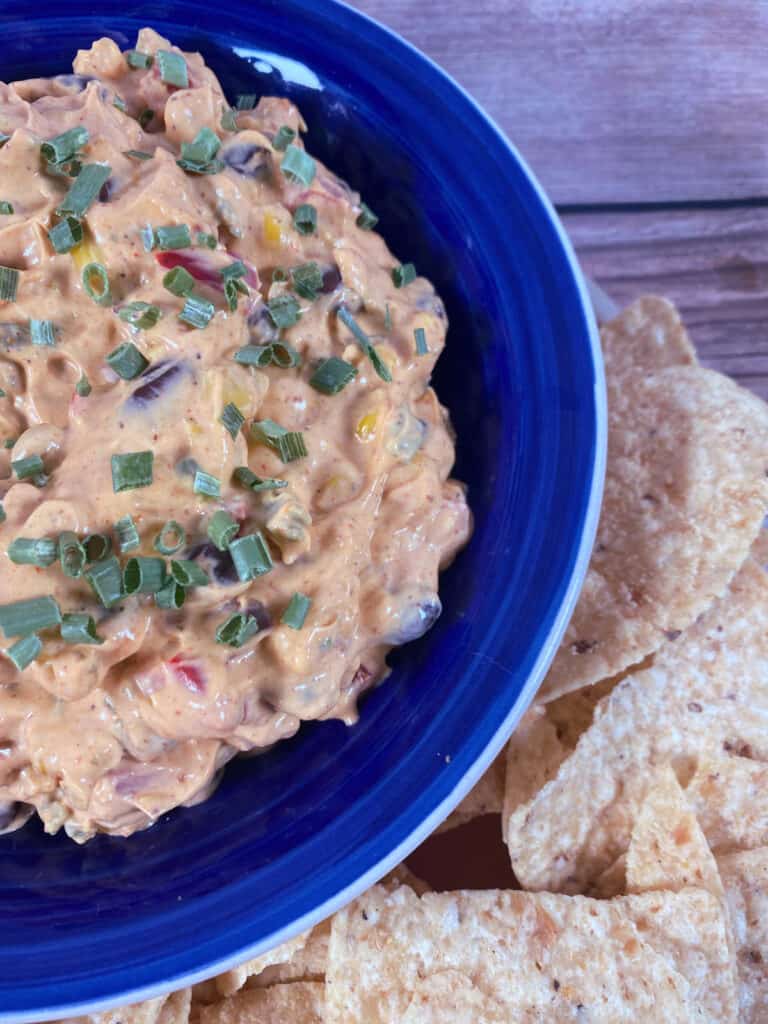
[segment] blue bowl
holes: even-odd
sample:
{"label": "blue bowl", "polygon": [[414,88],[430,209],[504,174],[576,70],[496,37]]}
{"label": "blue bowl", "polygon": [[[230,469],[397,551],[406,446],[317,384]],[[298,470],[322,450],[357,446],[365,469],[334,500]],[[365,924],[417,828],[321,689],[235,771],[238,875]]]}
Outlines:
{"label": "blue bowl", "polygon": [[390,869],[436,826],[481,775],[529,703],[563,632],[586,568],[598,516],[605,447],[604,395],[598,342],[573,256],[548,202],[518,155],[465,93],[426,58],[378,25],[333,0],[232,0],[220,9],[198,0],[70,0],[62,17],[47,16],[47,4],[4,0],[0,15],[0,72],[5,80],[66,71],[75,51],[107,31],[123,49],[133,45],[138,27],[148,23],[186,49],[202,51],[228,91],[288,95],[298,103],[310,127],[307,147],[360,190],[381,217],[380,229],[395,253],[431,278],[446,304],[452,328],[435,380],[458,432],[457,478],[467,481],[476,527],[472,542],[442,579],[443,617],[428,636],[396,653],[392,677],[364,701],[359,724],[314,723],[266,756],[234,762],[215,795],[200,807],[173,812],[149,830],[125,840],[101,836],[81,848],[62,836],[45,837],[36,823],[0,840],[0,1022],[39,1020],[145,997],[211,975],[263,950],[327,915]]}

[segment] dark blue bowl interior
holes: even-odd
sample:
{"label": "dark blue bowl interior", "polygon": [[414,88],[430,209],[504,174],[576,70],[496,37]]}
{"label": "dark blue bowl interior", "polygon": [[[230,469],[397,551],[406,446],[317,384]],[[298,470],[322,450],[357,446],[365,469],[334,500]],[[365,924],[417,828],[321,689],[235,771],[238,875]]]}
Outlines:
{"label": "dark blue bowl interior", "polygon": [[601,384],[594,341],[568,256],[534,185],[494,129],[448,79],[403,43],[345,7],[318,0],[232,0],[220,9],[198,1],[119,2],[70,0],[59,18],[33,3],[5,0],[0,11],[0,74],[4,80],[68,71],[74,51],[106,32],[127,49],[141,24],[151,24],[183,48],[202,51],[232,97],[239,92],[288,95],[298,103],[309,125],[308,147],[363,194],[381,217],[380,229],[394,251],[432,279],[447,306],[452,329],[435,380],[458,433],[457,477],[466,481],[477,527],[472,542],[442,579],[444,616],[427,638],[396,653],[392,677],[364,701],[360,723],[351,729],[334,722],[311,725],[270,754],[233,763],[214,797],[197,808],[177,812],[128,840],[101,837],[80,848],[62,836],[46,837],[34,822],[0,842],[0,1020],[29,1019],[76,1005],[125,996],[205,972],[268,940],[381,872],[448,810],[509,730],[555,646],[574,595],[594,527],[601,446]]}

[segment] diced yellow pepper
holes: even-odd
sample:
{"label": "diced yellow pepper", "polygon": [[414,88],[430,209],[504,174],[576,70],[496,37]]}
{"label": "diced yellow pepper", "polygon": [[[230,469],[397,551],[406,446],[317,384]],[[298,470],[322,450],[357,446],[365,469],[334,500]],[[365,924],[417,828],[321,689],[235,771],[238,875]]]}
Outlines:
{"label": "diced yellow pepper", "polygon": [[263,222],[264,240],[265,244],[272,246],[280,246],[282,239],[282,230],[280,221],[275,216],[270,213],[266,213]]}
{"label": "diced yellow pepper", "polygon": [[105,260],[103,252],[100,247],[87,231],[87,228],[82,242],[80,243],[71,250],[71,255],[78,273],[81,274],[85,266],[91,263],[96,263],[105,264]]}
{"label": "diced yellow pepper", "polygon": [[375,435],[379,412],[372,412],[361,417],[356,426],[355,433],[359,440],[366,442],[372,439]]}

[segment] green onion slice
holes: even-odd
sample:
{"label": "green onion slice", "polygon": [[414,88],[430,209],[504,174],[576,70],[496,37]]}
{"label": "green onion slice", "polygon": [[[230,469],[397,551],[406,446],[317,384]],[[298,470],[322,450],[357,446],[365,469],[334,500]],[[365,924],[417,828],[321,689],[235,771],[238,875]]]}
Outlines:
{"label": "green onion slice", "polygon": [[123,155],[129,158],[141,161],[147,161],[153,159],[154,154],[134,149],[123,151]]}
{"label": "green onion slice", "polygon": [[89,570],[85,572],[84,577],[87,581],[104,607],[110,607],[117,603],[123,596],[123,575],[117,558],[113,555],[94,564]]}
{"label": "green onion slice", "polygon": [[288,145],[280,165],[283,175],[294,184],[302,184],[308,187],[314,179],[316,167],[314,159],[302,149],[293,145]]}
{"label": "green onion slice", "polygon": [[392,377],[389,369],[378,354],[368,337],[345,306],[341,306],[337,311],[337,315],[348,328],[370,360],[378,376],[386,382],[391,382]]}
{"label": "green onion slice", "polygon": [[42,650],[42,643],[39,637],[35,634],[31,634],[15,642],[5,653],[19,671],[23,671],[31,662],[35,660]]}
{"label": "green onion slice", "polygon": [[293,224],[296,230],[302,235],[310,235],[316,232],[317,226],[317,209],[311,204],[301,204],[295,210],[293,216]]}
{"label": "green onion slice", "polygon": [[157,324],[162,315],[161,310],[153,304],[142,301],[133,301],[121,307],[117,312],[120,319],[138,329],[145,330],[152,328]]}
{"label": "green onion slice", "polygon": [[273,138],[272,144],[274,149],[281,152],[285,152],[288,146],[296,137],[296,131],[288,126],[284,125],[278,129]]}
{"label": "green onion slice", "polygon": [[379,218],[364,202],[360,204],[361,208],[361,212],[356,219],[356,225],[363,230],[371,230],[377,225]]}
{"label": "green onion slice", "polygon": [[15,301],[20,277],[20,273],[17,269],[4,266],[0,266],[0,302],[10,302]]}
{"label": "green onion slice", "polygon": [[284,268],[278,266],[273,269],[271,280],[273,284],[280,283],[284,283],[288,281],[288,274]]}
{"label": "green onion slice", "polygon": [[231,132],[235,132],[238,130],[235,112],[230,108],[228,107],[223,109],[220,121],[220,124],[223,131]]}
{"label": "green onion slice", "polygon": [[174,52],[163,50],[157,50],[156,57],[161,79],[166,84],[179,88],[187,88],[189,84],[187,65],[183,56]]}
{"label": "green onion slice", "polygon": [[110,367],[124,380],[133,380],[147,369],[149,362],[132,342],[124,342],[106,356],[106,360]]}
{"label": "green onion slice", "polygon": [[123,572],[123,586],[126,594],[155,594],[165,586],[167,579],[166,566],[163,558],[138,556],[132,558],[127,562]]}
{"label": "green onion slice", "polygon": [[226,511],[221,509],[216,511],[208,522],[207,531],[208,536],[219,551],[226,551],[230,543],[236,536],[239,531],[239,523]]}
{"label": "green onion slice", "polygon": [[71,531],[65,531],[60,534],[58,541],[58,553],[64,575],[71,578],[78,578],[82,575],[87,559],[86,550],[75,533]]}
{"label": "green onion slice", "polygon": [[281,618],[281,623],[293,629],[298,630],[302,628],[305,622],[307,615],[312,603],[311,598],[299,592],[293,594]]}
{"label": "green onion slice", "polygon": [[94,533],[86,536],[82,543],[85,550],[88,563],[98,562],[107,557],[110,553],[112,549],[112,543],[110,537],[106,535],[98,533]]}
{"label": "green onion slice", "polygon": [[61,220],[48,231],[48,238],[56,253],[63,254],[70,251],[83,240],[84,235],[82,224],[77,218],[67,217]]}
{"label": "green onion slice", "polygon": [[155,602],[158,608],[178,610],[183,606],[186,598],[186,589],[175,582],[172,578],[162,589],[155,593]]}
{"label": "green onion slice", "polygon": [[231,542],[229,548],[239,579],[244,582],[252,580],[270,571],[273,565],[269,549],[261,532],[238,538]]}
{"label": "green onion slice", "polygon": [[392,319],[390,307],[388,303],[385,306],[384,328],[389,333],[392,329]]}
{"label": "green onion slice", "polygon": [[183,527],[176,520],[168,520],[163,526],[160,532],[155,538],[153,544],[154,548],[161,554],[166,556],[174,554],[183,547],[186,541],[186,533]]}
{"label": "green onion slice", "polygon": [[196,329],[204,329],[213,317],[215,313],[215,308],[213,303],[193,294],[187,296],[184,306],[178,316],[179,320]]}
{"label": "green onion slice", "polygon": [[12,461],[11,466],[16,475],[19,480],[37,477],[44,475],[45,467],[42,459],[40,455],[36,455]]}
{"label": "green onion slice", "polygon": [[186,248],[192,245],[191,233],[188,225],[184,224],[178,225],[170,225],[158,227],[155,231],[155,240],[158,248],[165,251]]}
{"label": "green onion slice", "polygon": [[239,111],[251,110],[255,108],[257,102],[257,98],[256,94],[238,94],[236,98],[236,109]]}
{"label": "green onion slice", "polygon": [[177,584],[186,588],[209,585],[210,579],[206,572],[194,561],[188,560],[172,560],[170,566],[171,575]]}
{"label": "green onion slice", "polygon": [[111,166],[104,164],[88,164],[83,166],[66,196],[57,209],[58,214],[82,218],[98,196],[101,189],[108,179],[111,173]]}
{"label": "green onion slice", "polygon": [[251,425],[251,431],[256,440],[268,446],[278,454],[285,464],[303,457],[308,454],[302,433],[287,430],[270,419],[255,422]]}
{"label": "green onion slice", "polygon": [[0,523],[4,522],[7,518],[7,514],[5,512],[2,502],[0,502]]}
{"label": "green onion slice", "polygon": [[153,451],[140,451],[138,452],[111,455],[111,464],[113,488],[115,493],[145,487],[151,485],[153,481]]}
{"label": "green onion slice", "polygon": [[145,69],[151,67],[153,62],[153,55],[134,49],[132,49],[125,52],[124,56],[129,66],[136,69]]}
{"label": "green onion slice", "polygon": [[14,208],[12,203],[3,199],[0,203],[0,215],[12,215],[14,212]]}
{"label": "green onion slice", "polygon": [[338,357],[332,356],[321,363],[315,371],[309,381],[310,385],[318,391],[327,395],[335,395],[344,389],[358,374],[357,368],[353,365]]}
{"label": "green onion slice", "polygon": [[30,333],[32,344],[43,347],[51,347],[56,345],[56,328],[53,322],[48,320],[38,320],[32,319],[30,322]]}
{"label": "green onion slice", "polygon": [[137,121],[142,129],[146,129],[153,119],[154,117],[154,111],[149,108],[145,108],[138,114]]}
{"label": "green onion slice", "polygon": [[221,486],[220,481],[216,477],[201,470],[197,469],[194,476],[193,485],[193,492],[215,498],[219,498],[221,494]]}
{"label": "green onion slice", "polygon": [[180,167],[192,173],[203,174],[218,173],[224,166],[222,161],[214,159],[221,145],[219,138],[209,127],[202,127],[191,143],[181,143],[181,158],[177,162]]}
{"label": "green onion slice", "polygon": [[218,626],[216,633],[216,642],[238,648],[240,647],[259,631],[259,624],[255,617],[246,613],[232,613],[223,623]]}
{"label": "green onion slice", "polygon": [[40,149],[41,156],[49,163],[56,164],[66,163],[73,159],[89,141],[89,130],[83,126],[76,126],[41,144]]}
{"label": "green onion slice", "polygon": [[196,237],[197,243],[199,246],[211,249],[216,249],[218,243],[216,237],[210,233],[198,232]]}
{"label": "green onion slice", "polygon": [[97,304],[104,306],[110,305],[112,300],[109,281],[105,267],[101,263],[91,262],[84,267],[82,273],[82,280],[85,291]]}
{"label": "green onion slice", "polygon": [[61,613],[57,602],[50,596],[21,600],[8,605],[0,606],[0,625],[6,637],[22,636],[58,625],[61,621]]}
{"label": "green onion slice", "polygon": [[323,276],[317,263],[309,262],[291,269],[290,273],[293,287],[297,294],[311,301],[315,300],[323,285]]}
{"label": "green onion slice", "polygon": [[220,420],[234,441],[235,441],[245,421],[245,418],[237,406],[233,403],[227,403],[221,415]]}
{"label": "green onion slice", "polygon": [[176,266],[167,272],[163,278],[163,284],[165,288],[178,297],[184,297],[190,294],[194,288],[195,281],[191,274],[184,268],[180,266]]}
{"label": "green onion slice", "polygon": [[398,289],[406,286],[416,279],[417,274],[413,263],[406,263],[392,269],[392,278],[393,282]]}
{"label": "green onion slice", "polygon": [[83,372],[75,387],[75,390],[78,396],[82,397],[86,397],[90,395],[92,391],[92,387],[86,375]]}
{"label": "green onion slice", "polygon": [[8,547],[8,555],[11,561],[16,564],[27,564],[42,568],[47,568],[55,562],[57,557],[57,546],[54,540],[47,538],[15,538]]}
{"label": "green onion slice", "polygon": [[294,297],[286,294],[282,294],[270,299],[267,304],[267,308],[271,319],[278,328],[288,328],[297,323],[300,317],[300,308],[298,303]]}
{"label": "green onion slice", "polygon": [[130,515],[126,515],[117,521],[114,525],[114,531],[117,536],[118,543],[121,553],[125,553],[131,550],[138,548],[140,544],[140,538],[134,522]]}
{"label": "green onion slice", "polygon": [[244,466],[236,468],[233,475],[245,487],[257,493],[265,491],[282,489],[288,486],[288,481],[282,479],[272,478],[262,478],[253,473],[249,468]]}
{"label": "green onion slice", "polygon": [[415,343],[416,347],[416,354],[420,356],[423,355],[428,354],[429,351],[426,339],[426,333],[424,327],[419,327],[414,330]]}
{"label": "green onion slice", "polygon": [[287,342],[282,340],[278,340],[271,345],[271,360],[274,365],[284,369],[298,366],[301,361],[301,357],[297,350]]}
{"label": "green onion slice", "polygon": [[242,365],[249,366],[265,367],[271,363],[272,359],[272,345],[263,346],[247,345],[235,351],[234,357],[235,361]]}
{"label": "green onion slice", "polygon": [[62,641],[71,644],[102,644],[105,640],[96,634],[96,627],[93,617],[86,614],[76,613],[63,614],[60,630]]}

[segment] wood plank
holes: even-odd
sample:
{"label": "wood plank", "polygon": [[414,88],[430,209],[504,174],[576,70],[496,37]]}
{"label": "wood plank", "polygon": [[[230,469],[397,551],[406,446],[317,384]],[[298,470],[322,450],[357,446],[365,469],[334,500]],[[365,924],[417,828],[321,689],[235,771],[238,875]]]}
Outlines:
{"label": "wood plank", "polygon": [[678,305],[704,364],[725,372],[768,399],[768,207],[743,207],[723,209],[650,210],[626,213],[608,212],[563,214],[562,218],[587,274],[595,279],[616,302],[623,306],[647,291],[668,296]]}
{"label": "wood plank", "polygon": [[483,104],[524,154],[555,201],[561,204],[725,199],[768,195],[768,118],[764,117],[768,88],[768,2],[764,0],[642,0],[524,0],[455,0],[438,8],[421,0],[355,0],[354,5],[385,23],[434,58]]}

